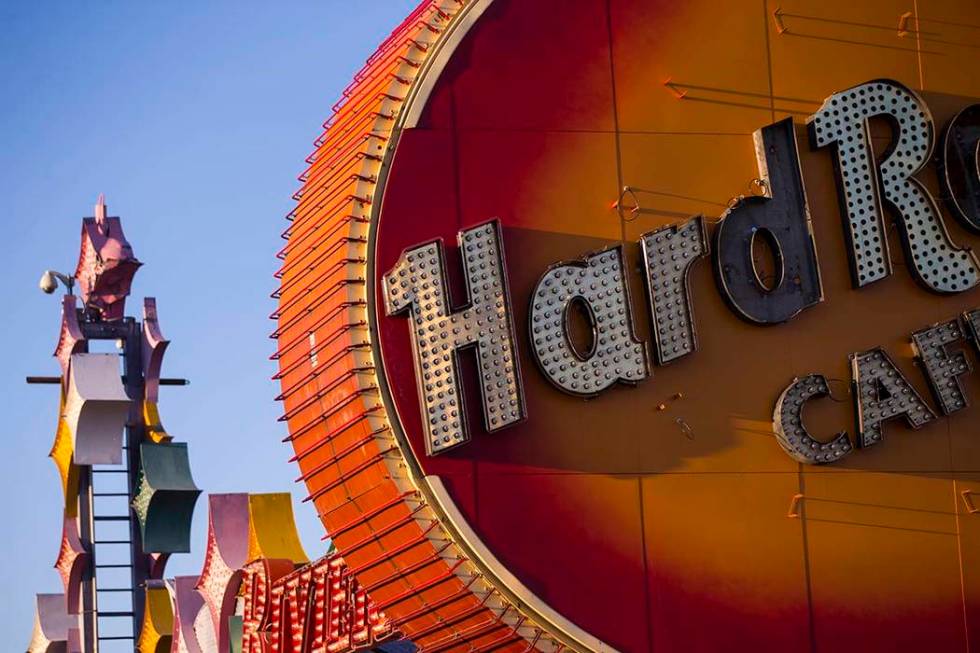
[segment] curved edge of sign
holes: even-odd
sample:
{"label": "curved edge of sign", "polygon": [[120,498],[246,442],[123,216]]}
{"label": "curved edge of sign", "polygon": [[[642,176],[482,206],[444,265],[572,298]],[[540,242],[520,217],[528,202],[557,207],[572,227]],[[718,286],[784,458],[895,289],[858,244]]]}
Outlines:
{"label": "curved edge of sign", "polygon": [[499,561],[470,526],[447,491],[441,479],[437,476],[430,475],[423,478],[431,493],[433,505],[453,526],[456,544],[464,548],[472,561],[482,568],[491,571],[497,584],[503,585],[516,601],[518,608],[528,608],[535,613],[536,621],[557,629],[566,638],[570,639],[582,649],[599,653],[617,653],[617,651],[571,622],[538,597]]}
{"label": "curved edge of sign", "polygon": [[[462,9],[454,18],[451,25],[437,42],[435,52],[427,58],[404,100],[404,105],[396,125],[396,129],[416,127],[436,84],[461,42],[493,2],[493,0],[476,0]],[[378,189],[383,192],[384,186],[383,180],[379,180]],[[392,152],[395,148],[397,142],[390,147]]]}
{"label": "curved edge of sign", "polygon": [[[401,427],[401,421],[393,401],[385,371],[378,332],[375,309],[377,300],[373,283],[367,283],[368,320],[371,332],[371,349],[378,387],[385,413],[405,465],[408,469],[410,483],[423,493],[430,509],[437,514],[440,525],[448,532],[452,544],[506,600],[564,647],[580,653],[618,653],[616,649],[578,627],[533,593],[497,559],[470,526],[438,476],[425,476]],[[383,198],[392,161],[402,130],[416,127],[437,82],[459,45],[494,0],[476,0],[460,11],[425,61],[406,96],[378,176],[375,197]],[[365,278],[374,279],[377,227],[384,201],[374,203],[371,210]],[[505,617],[505,608],[501,614],[501,620],[510,623],[515,633],[524,637],[530,645],[528,650],[538,650],[545,643],[522,627],[523,619],[514,621]],[[455,572],[463,581],[472,582],[472,576],[461,567],[456,567]],[[392,480],[404,475],[393,471]],[[430,539],[439,539],[433,534]]]}

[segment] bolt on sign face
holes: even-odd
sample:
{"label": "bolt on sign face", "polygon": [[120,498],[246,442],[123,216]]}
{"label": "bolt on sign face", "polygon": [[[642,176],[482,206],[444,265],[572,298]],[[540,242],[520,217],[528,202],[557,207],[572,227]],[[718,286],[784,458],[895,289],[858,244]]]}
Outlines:
{"label": "bolt on sign face", "polygon": [[980,388],[980,262],[973,250],[980,246],[980,79],[969,67],[980,44],[980,6],[966,0],[919,3],[917,13],[894,1],[674,2],[643,0],[430,0],[418,8],[359,73],[317,144],[282,255],[277,359],[295,459],[329,535],[379,609],[424,651],[955,650],[980,646]]}

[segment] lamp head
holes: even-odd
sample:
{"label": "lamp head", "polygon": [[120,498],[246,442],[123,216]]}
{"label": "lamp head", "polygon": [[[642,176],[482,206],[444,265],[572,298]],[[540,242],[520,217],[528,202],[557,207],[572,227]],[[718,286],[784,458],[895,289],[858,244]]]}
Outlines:
{"label": "lamp head", "polygon": [[40,289],[46,294],[50,294],[54,293],[58,286],[58,281],[54,274],[49,270],[45,270],[41,277],[39,284]]}
{"label": "lamp head", "polygon": [[40,289],[47,294],[53,294],[58,287],[59,280],[64,286],[69,294],[73,291],[74,278],[54,270],[45,270],[41,277],[39,284]]}

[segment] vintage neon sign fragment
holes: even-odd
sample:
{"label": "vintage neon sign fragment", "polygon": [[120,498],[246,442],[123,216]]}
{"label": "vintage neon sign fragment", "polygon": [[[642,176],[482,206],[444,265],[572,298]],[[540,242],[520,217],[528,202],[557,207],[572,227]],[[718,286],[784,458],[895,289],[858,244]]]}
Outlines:
{"label": "vintage neon sign fragment", "polygon": [[937,403],[943,414],[948,415],[967,407],[968,403],[960,377],[972,371],[972,367],[962,350],[950,354],[946,347],[963,339],[963,331],[958,320],[953,319],[916,332],[912,336],[912,342],[916,357],[927,377]]}
{"label": "vintage neon sign fragment", "polygon": [[[539,281],[533,293],[530,315],[530,331],[533,351],[540,369],[556,387],[571,394],[585,397],[594,396],[617,383],[636,383],[649,376],[645,347],[633,334],[632,316],[621,246],[586,256],[582,261],[552,266]],[[569,338],[568,313],[577,299],[586,305],[593,332],[593,345],[589,353],[577,351]]]}
{"label": "vintage neon sign fragment", "polygon": [[783,392],[777,401],[773,420],[775,434],[780,445],[794,459],[805,464],[820,464],[834,462],[851,453],[852,447],[846,431],[839,432],[831,440],[824,442],[812,436],[803,420],[803,410],[808,400],[830,396],[829,384],[825,376],[820,374],[812,374],[802,378],[796,378]]}
{"label": "vintage neon sign fragment", "polygon": [[515,352],[513,319],[508,297],[502,241],[497,223],[491,222],[459,233],[459,245],[463,252],[465,279],[469,304],[455,313],[449,310],[445,260],[441,242],[433,241],[406,252],[384,278],[385,305],[389,315],[408,311],[412,322],[412,343],[424,419],[428,436],[426,443],[430,456],[469,441],[457,359],[459,349],[476,348],[480,376],[481,398],[486,429],[491,433],[523,419],[525,414],[522,386]]}
{"label": "vintage neon sign fragment", "polygon": [[643,235],[640,239],[650,311],[653,318],[656,360],[659,365],[664,365],[696,351],[698,347],[697,333],[689,277],[694,263],[708,255],[709,247],[704,216],[699,215],[680,226],[674,225],[666,226]]}
{"label": "vintage neon sign fragment", "polygon": [[[842,214],[846,216],[846,231],[853,254],[852,273],[857,286],[861,287],[889,276],[892,270],[885,230],[884,201],[897,213],[896,221],[911,273],[926,288],[939,293],[956,293],[975,287],[980,281],[980,264],[972,252],[957,247],[951,240],[932,196],[914,176],[926,165],[933,151],[935,134],[932,116],[924,101],[914,91],[895,81],[875,80],[830,96],[817,113],[807,118],[812,142],[815,148],[834,146]],[[869,120],[876,116],[886,116],[893,127],[893,141],[884,159],[878,165],[871,142]]]}
{"label": "vintage neon sign fragment", "polygon": [[[756,131],[753,136],[764,195],[745,198],[724,214],[715,233],[715,270],[722,295],[740,317],[756,324],[774,324],[787,321],[805,309],[823,302],[823,293],[815,245],[792,119],[788,118]],[[776,257],[775,279],[769,285],[762,277],[753,258],[753,241],[757,238],[766,238]]]}

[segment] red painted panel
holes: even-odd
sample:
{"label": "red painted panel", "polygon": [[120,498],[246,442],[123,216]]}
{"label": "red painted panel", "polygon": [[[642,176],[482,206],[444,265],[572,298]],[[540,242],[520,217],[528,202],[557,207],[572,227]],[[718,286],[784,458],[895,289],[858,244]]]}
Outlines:
{"label": "red painted panel", "polygon": [[601,0],[536,0],[532,2],[495,1],[454,56],[453,65],[439,84],[453,83],[456,124],[461,129],[574,130],[612,130],[614,125],[612,80],[605,2]]}
{"label": "red painted panel", "polygon": [[639,478],[631,476],[605,476],[589,474],[481,474],[478,478],[479,533],[504,564],[521,578],[530,589],[554,608],[621,651],[642,651],[648,648],[645,623],[647,601],[644,575]]}

